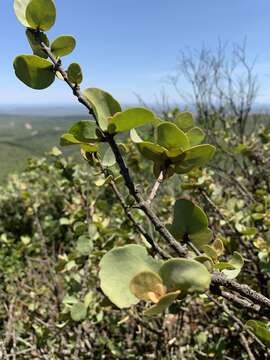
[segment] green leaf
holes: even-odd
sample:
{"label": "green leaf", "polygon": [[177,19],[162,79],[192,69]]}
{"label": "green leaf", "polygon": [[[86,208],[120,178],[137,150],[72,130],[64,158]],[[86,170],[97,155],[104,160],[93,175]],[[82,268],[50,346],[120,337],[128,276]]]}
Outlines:
{"label": "green leaf", "polygon": [[270,322],[254,320],[249,320],[246,322],[246,326],[250,328],[255,334],[257,337],[268,345],[270,345]]}
{"label": "green leaf", "polygon": [[143,271],[147,271],[158,272],[161,263],[149,256],[145,248],[141,246],[132,244],[117,248],[115,248],[108,252],[102,259],[100,263],[100,271],[99,275],[101,283],[101,288],[106,296],[117,306],[120,308],[126,308],[134,304],[138,303],[139,300],[130,292],[130,283],[134,276]]}
{"label": "green leaf", "polygon": [[16,75],[20,80],[28,86],[34,89],[44,89],[50,86],[54,82],[55,78],[54,67],[51,62],[50,62],[35,55],[22,55],[15,58],[14,63],[14,67]]}
{"label": "green leaf", "polygon": [[186,199],[180,199],[175,202],[174,211],[174,215],[173,222],[170,228],[171,233],[178,239],[182,238],[184,234],[195,234],[200,232],[204,230],[208,227],[208,220],[206,215],[202,209],[191,201]]}
{"label": "green leaf", "polygon": [[202,255],[194,257],[194,261],[195,260],[199,262],[204,265],[207,269],[207,270],[212,271],[212,269],[214,265],[212,258],[206,255]]}
{"label": "green leaf", "polygon": [[[36,37],[32,30],[28,29],[27,28],[26,33],[27,38],[32,50],[33,50],[33,54],[43,58],[46,59],[48,58],[48,55],[43,51],[39,41],[36,40]],[[47,36],[43,33],[42,33],[38,36],[40,36],[40,40],[47,46],[49,46],[49,41]]]}
{"label": "green leaf", "polygon": [[21,23],[23,26],[28,27],[29,27],[29,25],[26,19],[26,9],[30,1],[31,0],[14,0],[14,4],[13,5],[15,14],[17,18]]}
{"label": "green leaf", "polygon": [[221,270],[233,270],[235,269],[233,265],[227,262],[219,262],[213,265],[214,269]]}
{"label": "green leaf", "polygon": [[182,174],[182,173],[186,173],[197,167],[200,167],[205,165],[213,156],[215,152],[215,147],[211,145],[207,144],[205,144],[201,145],[195,146],[189,149],[184,152],[184,159],[180,161],[180,162],[176,164],[175,169],[176,172]]}
{"label": "green leaf", "polygon": [[169,291],[181,290],[181,294],[184,293],[197,291],[199,292],[203,292],[208,289],[211,281],[211,277],[209,272],[204,265],[194,260],[188,259],[177,258],[168,260],[161,266],[159,273],[165,285]]}
{"label": "green leaf", "polygon": [[66,133],[67,134],[63,134],[60,139],[60,145],[63,146],[67,146],[72,145],[81,144],[81,141],[77,140],[72,134]]}
{"label": "green leaf", "polygon": [[212,246],[208,245],[204,245],[203,244],[202,249],[208,257],[213,258],[211,259],[216,260],[218,259],[218,255],[216,251]]}
{"label": "green leaf", "polygon": [[62,57],[68,55],[74,50],[76,45],[76,41],[74,37],[67,35],[57,37],[52,43],[51,46],[51,51],[55,57]]}
{"label": "green leaf", "polygon": [[92,302],[94,297],[93,294],[93,293],[94,292],[90,291],[85,295],[84,300],[84,304],[87,309]]}
{"label": "green leaf", "polygon": [[158,315],[167,309],[175,300],[178,297],[181,292],[180,290],[176,290],[178,291],[168,293],[163,296],[159,301],[158,303],[152,306],[144,312],[144,315],[147,316],[153,316]]}
{"label": "green leaf", "polygon": [[224,250],[225,251],[223,242],[220,238],[216,238],[213,243],[212,246],[215,250],[218,256],[219,257],[224,254]]}
{"label": "green leaf", "polygon": [[180,149],[183,151],[190,147],[189,141],[187,137],[183,131],[178,128],[175,124],[168,122],[164,122],[157,126],[157,140],[158,144],[169,150],[174,149]]}
{"label": "green leaf", "polygon": [[85,305],[83,303],[79,302],[73,305],[71,309],[71,316],[72,320],[77,321],[81,321],[85,319],[87,315],[87,309]]}
{"label": "green leaf", "polygon": [[153,296],[154,297],[158,299],[163,296],[165,295],[166,291],[163,285],[162,280],[158,274],[151,271],[144,271],[139,273],[133,277],[130,283],[130,290],[138,299],[147,301],[152,300]]}
{"label": "green leaf", "polygon": [[112,167],[116,162],[115,156],[113,152],[108,143],[100,143],[98,146],[98,152],[101,162],[101,164],[105,167]]}
{"label": "green leaf", "polygon": [[155,115],[153,112],[144,108],[131,108],[119,113],[117,113],[113,116],[109,118],[108,131],[110,133],[118,133],[126,131],[148,124],[155,123],[156,120]]}
{"label": "green leaf", "polygon": [[203,246],[207,244],[212,240],[213,234],[212,230],[208,228],[207,228],[193,234],[189,234],[189,238],[191,241],[197,248],[202,249]]}
{"label": "green leaf", "polygon": [[201,144],[205,137],[205,133],[199,128],[197,127],[193,127],[195,128],[190,129],[186,134],[189,140],[191,148],[192,147]]}
{"label": "green leaf", "polygon": [[192,113],[188,112],[183,112],[178,114],[175,120],[175,124],[182,130],[185,131],[185,132],[194,127],[194,122]]}
{"label": "green leaf", "polygon": [[27,23],[28,23],[30,28],[37,29],[44,31],[48,31],[54,24],[56,19],[56,8],[53,0],[31,0],[28,5],[27,5],[25,14]]}
{"label": "green leaf", "polygon": [[113,176],[111,175],[110,175],[105,178],[101,178],[96,181],[95,180],[95,185],[99,187],[102,187],[108,184],[113,180]]}
{"label": "green leaf", "polygon": [[94,88],[88,88],[83,93],[87,101],[92,108],[97,118],[101,130],[106,131],[108,127],[108,118],[114,115],[118,112],[121,112],[121,108],[118,102],[108,93],[100,89]]}
{"label": "green leaf", "polygon": [[67,72],[68,79],[73,83],[76,84],[81,84],[83,80],[83,77],[82,70],[79,64],[77,63],[73,63],[69,65]]}
{"label": "green leaf", "polygon": [[92,248],[92,242],[90,238],[84,235],[83,235],[79,237],[76,244],[76,249],[80,255],[87,256],[89,255]]}
{"label": "green leaf", "polygon": [[225,276],[229,279],[235,279],[239,274],[244,264],[244,260],[240,253],[236,252],[235,251],[229,262],[233,267],[234,265],[234,270],[224,270],[222,271]]}
{"label": "green leaf", "polygon": [[166,153],[166,149],[161,146],[160,145],[149,142],[143,141],[145,142],[138,143],[138,148],[142,155],[147,159],[160,162],[167,159]]}
{"label": "green leaf", "polygon": [[95,141],[99,139],[96,133],[97,127],[95,122],[90,120],[81,120],[73,125],[69,130],[68,133],[74,136],[75,139],[79,141],[84,143],[84,142],[88,143],[92,141]]}
{"label": "green leaf", "polygon": [[130,133],[130,137],[132,142],[137,144],[141,142],[145,142],[144,141],[139,135],[135,129],[131,129]]}

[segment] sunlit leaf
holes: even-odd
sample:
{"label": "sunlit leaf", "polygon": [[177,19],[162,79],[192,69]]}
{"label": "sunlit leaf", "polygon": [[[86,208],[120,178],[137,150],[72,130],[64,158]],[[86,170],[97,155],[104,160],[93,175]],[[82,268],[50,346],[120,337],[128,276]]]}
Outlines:
{"label": "sunlit leaf", "polygon": [[187,137],[183,131],[178,128],[175,124],[168,122],[162,122],[161,124],[157,126],[157,140],[158,144],[164,147],[169,150],[172,149],[179,149],[186,150],[189,146],[189,141]]}
{"label": "sunlit leaf", "polygon": [[105,143],[100,143],[98,146],[98,152],[101,163],[104,167],[109,167],[113,166],[116,162],[115,156],[109,144]]}
{"label": "sunlit leaf", "polygon": [[196,291],[203,292],[208,289],[211,281],[211,277],[209,272],[204,265],[194,260],[178,258],[165,261],[161,267],[159,273],[165,285],[169,291],[181,290],[181,293],[192,292]]}
{"label": "sunlit leaf", "polygon": [[73,305],[71,309],[71,316],[72,320],[77,321],[81,321],[85,319],[87,315],[87,310],[86,306],[82,303],[78,302]]}
{"label": "sunlit leaf", "polygon": [[126,131],[148,124],[155,123],[156,120],[155,115],[152,111],[142,108],[131,108],[119,113],[117,113],[113,116],[109,118],[108,132],[113,133],[117,133]]}
{"label": "sunlit leaf", "polygon": [[195,128],[190,129],[186,134],[189,140],[190,144],[191,147],[198,145],[203,141],[205,137],[205,133],[199,128],[197,127],[193,127]]}
{"label": "sunlit leaf", "polygon": [[254,320],[249,320],[246,322],[246,326],[247,326],[254,332],[257,337],[268,345],[270,345],[270,322]]}
{"label": "sunlit leaf", "polygon": [[67,35],[57,37],[52,43],[51,46],[51,50],[54,56],[57,57],[62,57],[70,54],[74,49],[76,45],[76,41],[74,37]]}
{"label": "sunlit leaf", "polygon": [[154,316],[158,315],[163,312],[174,302],[181,292],[180,290],[176,290],[178,291],[168,293],[161,297],[158,303],[152,306],[148,309],[144,311],[144,315],[147,316]]}
{"label": "sunlit leaf", "polygon": [[126,245],[126,246],[115,248],[107,253],[102,259],[100,263],[100,271],[99,275],[101,283],[101,288],[106,296],[117,306],[120,308],[125,308],[137,303],[140,300],[132,294],[130,290],[130,283],[136,274],[145,271],[151,271],[157,273],[159,270],[161,263],[148,255],[146,250],[144,247],[137,245]]}
{"label": "sunlit leaf", "polygon": [[30,0],[26,8],[25,17],[26,15],[26,20],[29,25],[30,28],[37,29],[44,31],[48,31],[54,24],[56,19],[56,8],[53,0]]}
{"label": "sunlit leaf", "polygon": [[[132,279],[130,283],[130,290],[137,298],[141,300],[157,302],[159,298],[165,295],[166,291],[163,285],[162,280],[158,274],[151,271],[144,271],[135,275]],[[157,299],[157,301],[154,300]]]}
{"label": "sunlit leaf", "polygon": [[26,19],[26,9],[30,1],[31,0],[14,0],[14,11],[16,16],[23,26],[28,27],[29,27],[29,25]]}
{"label": "sunlit leaf", "polygon": [[185,132],[194,127],[194,122],[192,113],[188,112],[182,112],[176,115],[175,123],[178,127],[179,128]]}
{"label": "sunlit leaf", "polygon": [[118,102],[108,93],[100,89],[94,88],[88,88],[83,93],[87,101],[92,108],[97,118],[100,127],[103,131],[107,130],[108,126],[108,118],[112,116],[118,112],[121,112],[121,108]]}
{"label": "sunlit leaf", "polygon": [[197,167],[199,167],[204,166],[207,162],[211,160],[215,152],[215,147],[211,145],[207,144],[205,144],[201,145],[195,146],[189,149],[184,152],[185,156],[184,159],[175,166],[175,171],[178,173],[184,173],[188,172]]}
{"label": "sunlit leaf", "polygon": [[233,267],[234,265],[234,270],[224,270],[222,271],[225,276],[229,279],[235,279],[239,274],[244,264],[244,260],[240,253],[236,252],[234,252],[234,253],[229,261],[229,265],[230,263]]}

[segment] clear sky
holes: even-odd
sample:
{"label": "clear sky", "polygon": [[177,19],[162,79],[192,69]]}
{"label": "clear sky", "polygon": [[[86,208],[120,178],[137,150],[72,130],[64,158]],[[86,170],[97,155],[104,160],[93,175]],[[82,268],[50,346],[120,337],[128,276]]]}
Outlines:
{"label": "clear sky", "polygon": [[[48,34],[51,40],[60,34],[73,34],[77,40],[77,47],[72,55],[64,58],[64,64],[74,61],[81,63],[84,73],[84,87],[94,86],[106,89],[122,102],[129,103],[137,101],[134,93],[139,93],[147,102],[152,102],[164,84],[163,78],[174,70],[180,50],[187,47],[199,48],[203,43],[211,47],[215,46],[218,39],[231,42],[241,42],[247,37],[249,57],[257,59],[257,70],[261,86],[259,101],[263,102],[270,101],[270,20],[270,0],[264,0],[71,0],[56,0],[58,12],[56,25]],[[73,100],[65,85],[58,81],[48,89],[41,92],[29,89],[16,79],[12,67],[13,60],[16,55],[30,53],[23,27],[18,23],[13,13],[13,0],[0,0],[0,27],[1,35],[0,68],[1,87],[0,94],[0,104],[44,104],[48,103],[59,104],[71,104]],[[169,88],[167,90],[172,100],[177,99],[174,91]]]}

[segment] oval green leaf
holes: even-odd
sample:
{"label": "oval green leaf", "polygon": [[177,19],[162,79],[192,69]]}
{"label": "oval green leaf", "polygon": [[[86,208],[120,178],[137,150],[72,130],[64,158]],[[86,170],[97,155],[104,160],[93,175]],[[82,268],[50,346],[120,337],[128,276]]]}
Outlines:
{"label": "oval green leaf", "polygon": [[181,113],[180,113],[176,116],[175,123],[179,129],[184,130],[182,131],[186,131],[185,132],[194,127],[194,123],[193,116],[191,112],[183,112]]}
{"label": "oval green leaf", "polygon": [[192,147],[201,144],[205,137],[205,133],[199,128],[197,127],[193,127],[195,128],[190,129],[186,134],[189,140],[191,148]]}
{"label": "oval green leaf", "polygon": [[79,64],[77,63],[73,63],[69,65],[67,72],[68,79],[73,83],[76,84],[81,84],[83,80],[83,77],[82,70]]}
{"label": "oval green leaf", "polygon": [[108,118],[114,115],[118,112],[121,112],[121,107],[119,103],[108,93],[100,89],[94,88],[89,88],[84,91],[84,96],[89,104],[93,109],[98,121],[100,128],[104,131],[106,131],[108,127]]}
{"label": "oval green leaf", "polygon": [[203,292],[209,288],[211,280],[211,277],[209,272],[204,265],[194,260],[178,258],[179,259],[171,259],[166,261],[161,267],[159,273],[165,285],[169,291],[181,290],[181,293],[194,292],[194,291]]}
{"label": "oval green leaf", "polygon": [[149,142],[144,141],[139,143],[138,144],[138,148],[141,153],[146,159],[154,161],[160,162],[167,159],[166,153],[166,149],[161,146],[160,145]]}
{"label": "oval green leaf", "polygon": [[30,1],[31,0],[14,0],[14,4],[13,5],[15,14],[17,18],[23,26],[28,27],[29,27],[29,25],[26,18],[26,9]]}
{"label": "oval green leaf", "polygon": [[27,5],[25,14],[27,22],[28,23],[30,28],[37,29],[44,31],[48,31],[54,24],[56,19],[56,8],[53,0],[31,0],[28,5]]}
{"label": "oval green leaf", "polygon": [[148,124],[155,123],[156,119],[155,114],[151,111],[147,109],[143,108],[132,108],[116,114],[113,117],[109,118],[108,133],[118,133],[126,131]]}
{"label": "oval green leaf", "polygon": [[134,276],[141,272],[146,271],[158,272],[160,267],[161,263],[148,255],[146,249],[142,246],[132,244],[110,250],[103,258],[100,263],[100,270],[99,275],[101,283],[101,288],[106,296],[110,299],[110,301],[120,308],[126,308],[139,302],[139,299],[132,294],[130,290],[130,283]]}
{"label": "oval green leaf", "polygon": [[161,124],[157,126],[157,140],[158,144],[169,150],[178,149],[184,150],[188,149],[190,145],[187,137],[183,131],[178,128],[175,124],[168,122],[162,122]]}
{"label": "oval green leaf", "polygon": [[74,37],[67,35],[57,37],[52,43],[51,46],[51,50],[55,57],[62,57],[70,54],[74,49],[76,45],[76,41]]}
{"label": "oval green leaf", "polygon": [[199,167],[204,166],[207,162],[211,160],[214,155],[216,148],[213,146],[208,144],[204,144],[202,145],[198,145],[191,148],[185,151],[184,154],[185,155],[183,160],[176,164],[175,169],[176,172],[182,174],[182,173],[186,173],[197,167]]}
{"label": "oval green leaf", "polygon": [[90,120],[81,120],[73,125],[69,130],[68,133],[73,135],[75,139],[81,142],[85,142],[87,143],[93,141],[97,141],[98,137],[96,133],[97,127],[95,122]]}
{"label": "oval green leaf", "polygon": [[14,63],[14,67],[16,75],[20,80],[28,86],[34,89],[44,89],[50,86],[54,82],[55,78],[54,67],[51,62],[50,62],[35,55],[22,55],[15,58]]}
{"label": "oval green leaf", "polygon": [[174,215],[173,222],[170,228],[171,233],[177,238],[180,239],[185,235],[195,234],[204,231],[208,226],[208,219],[206,215],[202,209],[191,201],[186,199],[180,199],[175,202],[174,209]]}
{"label": "oval green leaf", "polygon": [[82,303],[78,302],[73,305],[71,309],[71,316],[72,320],[77,321],[81,321],[85,319],[87,315],[87,310],[86,306]]}

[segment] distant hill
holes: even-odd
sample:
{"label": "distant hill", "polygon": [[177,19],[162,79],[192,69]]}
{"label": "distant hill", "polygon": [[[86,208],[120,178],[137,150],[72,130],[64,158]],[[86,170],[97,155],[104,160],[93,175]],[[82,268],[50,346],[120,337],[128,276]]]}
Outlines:
{"label": "distant hill", "polygon": [[[6,180],[8,174],[20,171],[25,167],[27,159],[33,156],[42,156],[45,152],[58,145],[60,137],[73,123],[86,117],[78,115],[54,116],[49,116],[49,114],[44,111],[45,116],[35,115],[31,115],[0,114],[0,184]],[[71,147],[64,150],[67,154],[71,154],[76,151],[75,147]]]}

